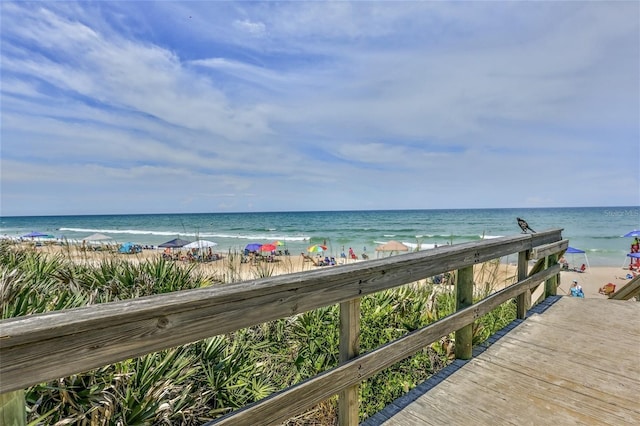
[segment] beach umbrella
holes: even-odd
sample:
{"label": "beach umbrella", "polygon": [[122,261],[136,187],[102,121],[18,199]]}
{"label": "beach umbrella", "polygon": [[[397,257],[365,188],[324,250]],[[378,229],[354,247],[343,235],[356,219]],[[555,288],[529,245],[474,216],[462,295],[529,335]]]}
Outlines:
{"label": "beach umbrella", "polygon": [[327,248],[326,246],[317,244],[318,245],[313,245],[309,247],[308,247],[307,251],[312,253],[315,252],[323,252],[327,250]]}
{"label": "beach umbrella", "polygon": [[165,248],[181,248],[185,246],[186,245],[191,243],[190,241],[179,239],[181,238],[177,238],[172,240],[171,240],[162,244],[158,245],[158,247]]}
{"label": "beach umbrella", "polygon": [[585,251],[575,248],[569,246],[566,251],[566,253],[585,253]]}
{"label": "beach umbrella", "polygon": [[585,251],[580,249],[569,246],[568,246],[565,252],[566,253],[572,254],[572,263],[576,263],[573,260],[573,255],[576,254],[584,254],[586,266],[590,269],[590,267],[587,255]]}
{"label": "beach umbrella", "polygon": [[408,247],[400,242],[393,240],[390,241],[384,244],[380,245],[375,248],[376,251],[408,251],[409,249]]}
{"label": "beach umbrella", "polygon": [[276,246],[283,246],[284,244],[284,243],[278,240],[277,240],[272,243],[272,244]]}
{"label": "beach umbrella", "polygon": [[[625,255],[630,258],[629,260],[630,264],[629,265],[630,269],[635,266],[636,267],[640,267],[640,257],[640,253],[636,252],[632,252]],[[623,266],[624,268],[624,263]]]}
{"label": "beach umbrella", "polygon": [[110,240],[113,238],[111,237],[100,233],[96,233],[94,234],[93,234],[84,238],[83,241],[99,241]]}
{"label": "beach umbrella", "polygon": [[622,236],[624,237],[640,237],[640,230],[634,230],[629,232],[626,234]]}
{"label": "beach umbrella", "polygon": [[47,237],[51,237],[50,235],[36,231],[34,231],[32,232],[22,236],[24,238],[32,238]]}
{"label": "beach umbrella", "polygon": [[259,251],[264,252],[271,252],[275,250],[276,250],[277,247],[273,244],[265,244],[260,246]]}
{"label": "beach umbrella", "polygon": [[183,248],[187,249],[191,249],[195,248],[199,249],[217,246],[218,244],[212,241],[206,240],[199,240],[192,242],[183,246]]}
{"label": "beach umbrella", "polygon": [[261,243],[250,243],[245,247],[245,251],[254,252],[258,251],[262,245]]}

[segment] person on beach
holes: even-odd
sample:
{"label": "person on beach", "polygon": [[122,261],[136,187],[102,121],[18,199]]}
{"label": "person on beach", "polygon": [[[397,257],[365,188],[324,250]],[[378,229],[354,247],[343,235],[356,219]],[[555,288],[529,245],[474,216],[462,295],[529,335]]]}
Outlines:
{"label": "person on beach", "polygon": [[[640,242],[637,237],[635,237],[631,245],[630,249],[631,253],[636,253],[640,252]],[[637,269],[640,270],[640,259],[636,259],[634,262],[634,257],[630,258],[629,270]]]}
{"label": "person on beach", "polygon": [[570,290],[570,296],[584,298],[584,293],[582,287],[579,285],[577,280],[573,280]]}
{"label": "person on beach", "polygon": [[349,258],[352,259],[357,259],[357,258],[352,248],[350,246],[349,251]]}
{"label": "person on beach", "polygon": [[569,264],[565,258],[564,256],[560,258],[559,262],[562,268],[563,269],[568,270],[569,268]]}

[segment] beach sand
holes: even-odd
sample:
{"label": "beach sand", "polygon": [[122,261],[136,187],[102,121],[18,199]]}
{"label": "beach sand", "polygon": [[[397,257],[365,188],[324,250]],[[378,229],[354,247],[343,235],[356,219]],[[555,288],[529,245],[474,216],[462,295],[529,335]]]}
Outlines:
{"label": "beach sand", "polygon": [[[203,263],[195,263],[195,270],[217,279],[222,282],[236,282],[256,279],[266,276],[273,276],[332,267],[319,267],[304,258],[300,254],[287,256],[275,256],[276,262],[240,263],[241,256],[227,253],[217,253],[223,256],[221,260]],[[599,293],[599,289],[609,282],[615,284],[617,291],[629,281],[626,277],[629,271],[620,267],[593,267],[584,272],[567,271],[563,270],[560,275],[559,295],[567,295],[571,284],[574,279],[582,286],[586,298],[608,298]],[[163,252],[159,250],[145,250],[137,254],[124,254],[101,251],[84,251],[78,246],[70,246],[46,245],[35,249],[40,252],[51,254],[59,254],[77,263],[99,264],[103,260],[114,257],[136,263],[161,257]],[[487,289],[491,286],[491,291],[496,291],[508,284],[515,282],[516,268],[515,264],[501,264],[490,266],[477,265],[474,270],[475,279],[477,290]],[[339,265],[356,262],[356,260],[344,259],[336,259]],[[177,261],[176,263],[187,266],[187,262]]]}
{"label": "beach sand", "polygon": [[573,280],[577,280],[579,285],[582,286],[585,298],[600,298],[605,299],[609,297],[599,293],[599,289],[610,282],[616,286],[616,291],[623,287],[630,280],[626,278],[629,271],[620,267],[595,267],[587,269],[585,273],[570,271],[562,271],[560,284],[557,295],[568,295],[570,286]]}

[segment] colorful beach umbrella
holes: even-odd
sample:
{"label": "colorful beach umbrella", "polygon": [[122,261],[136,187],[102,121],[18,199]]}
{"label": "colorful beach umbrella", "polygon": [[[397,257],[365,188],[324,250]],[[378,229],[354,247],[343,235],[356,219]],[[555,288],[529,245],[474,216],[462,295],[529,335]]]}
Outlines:
{"label": "colorful beach umbrella", "polygon": [[322,245],[313,245],[309,247],[308,247],[307,251],[312,253],[315,252],[322,252],[327,250],[327,247]]}
{"label": "colorful beach umbrella", "polygon": [[633,230],[633,231],[626,233],[628,234],[623,235],[623,237],[640,237],[640,230]]}
{"label": "colorful beach umbrella", "polygon": [[277,240],[272,243],[272,244],[276,246],[283,246],[284,244],[284,243],[278,240]]}
{"label": "colorful beach umbrella", "polygon": [[264,252],[270,252],[276,250],[277,247],[273,244],[265,244],[260,246],[259,251]]}

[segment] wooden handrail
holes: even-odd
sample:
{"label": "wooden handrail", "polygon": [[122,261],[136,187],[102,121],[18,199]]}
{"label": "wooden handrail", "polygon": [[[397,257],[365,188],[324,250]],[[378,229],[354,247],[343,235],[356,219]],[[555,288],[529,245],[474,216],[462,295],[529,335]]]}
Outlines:
{"label": "wooden handrail", "polygon": [[640,275],[633,278],[617,291],[609,295],[609,299],[618,300],[628,300],[639,295],[640,295]]}
{"label": "wooden handrail", "polygon": [[[356,300],[366,295],[515,253],[529,251],[538,246],[561,240],[561,228],[532,234],[525,234],[461,244],[337,267],[206,288],[152,296],[0,321],[0,393],[23,389],[29,386],[128,359],[329,305]],[[326,373],[306,381],[317,394],[310,397],[294,396],[295,404],[267,408],[269,418],[284,419],[283,415],[292,415],[298,407],[321,401],[334,394],[357,384],[365,378],[405,357],[451,331],[469,324],[486,307],[499,305],[498,297],[513,297],[559,272],[559,268],[552,267],[520,282],[494,295],[424,329],[360,357],[358,363],[347,361],[334,371],[346,369],[348,377],[342,377],[337,373]],[[268,399],[284,398],[294,387]],[[312,387],[312,383],[323,383],[327,390]],[[238,413],[253,412],[254,408]]]}
{"label": "wooden handrail", "polygon": [[546,257],[550,255],[560,253],[558,252],[563,252],[568,248],[569,240],[563,238],[563,240],[541,246],[537,247],[532,250],[530,258],[536,260]]}
{"label": "wooden handrail", "polygon": [[247,424],[256,425],[281,423],[291,416],[291,413],[301,412],[317,404],[342,390],[359,383],[380,371],[412,355],[442,337],[474,321],[510,299],[538,285],[547,279],[559,273],[561,269],[558,264],[550,268],[538,273],[489,296],[474,304],[425,327],[421,328],[364,355],[360,356],[310,379],[210,423],[217,426],[239,424]]}

